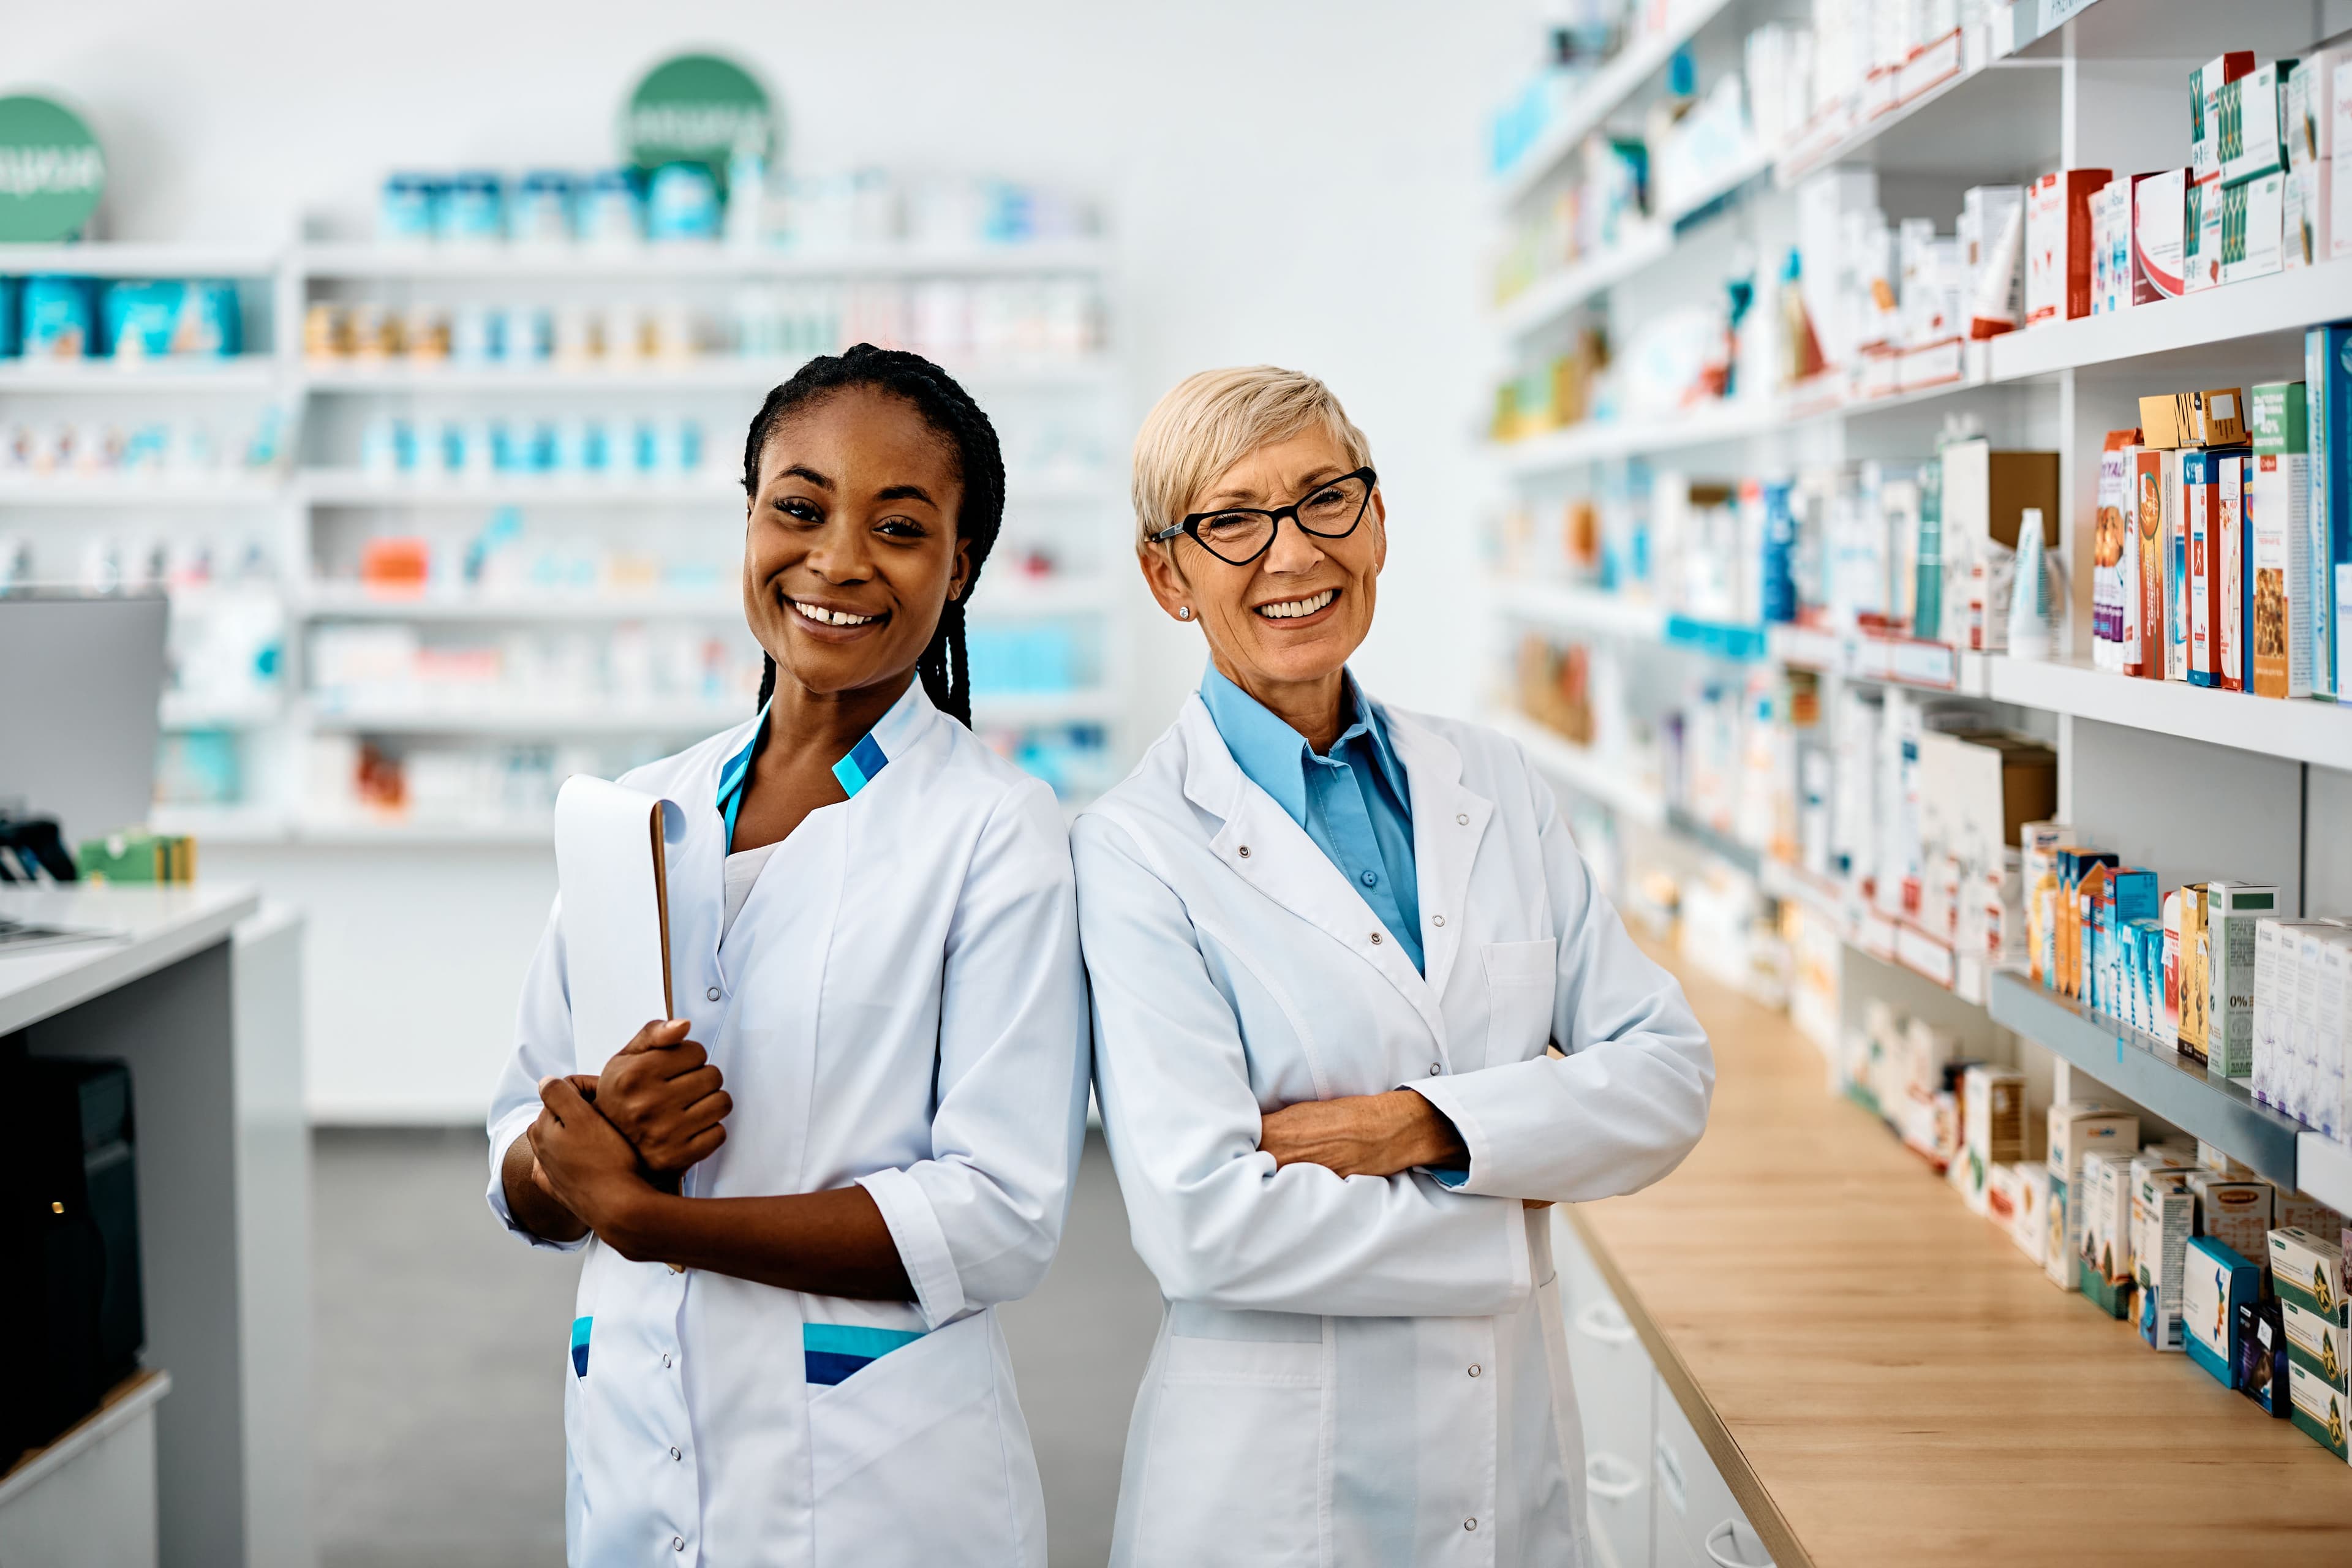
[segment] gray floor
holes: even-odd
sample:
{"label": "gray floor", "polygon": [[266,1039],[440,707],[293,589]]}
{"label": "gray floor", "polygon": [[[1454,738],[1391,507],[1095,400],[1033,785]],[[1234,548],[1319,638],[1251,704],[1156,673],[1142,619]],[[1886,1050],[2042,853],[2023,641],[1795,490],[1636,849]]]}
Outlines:
{"label": "gray floor", "polygon": [[[568,1257],[530,1252],[499,1233],[481,1204],[486,1156],[478,1131],[322,1131],[315,1137],[316,1519],[324,1568],[526,1568],[562,1563],[562,1358],[577,1267]],[[1129,1408],[1159,1319],[1157,1289],[1133,1254],[1108,1158],[1090,1139],[1062,1251],[1042,1291],[1003,1313],[1046,1491],[1054,1568],[1096,1568],[1105,1561]]]}

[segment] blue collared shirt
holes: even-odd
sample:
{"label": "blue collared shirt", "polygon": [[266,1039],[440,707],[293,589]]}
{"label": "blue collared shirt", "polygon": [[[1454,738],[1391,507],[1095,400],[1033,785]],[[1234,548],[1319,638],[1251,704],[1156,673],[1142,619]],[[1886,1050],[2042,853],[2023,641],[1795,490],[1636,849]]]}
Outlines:
{"label": "blue collared shirt", "polygon": [[1408,781],[1376,709],[1364,699],[1351,674],[1343,676],[1343,731],[1326,754],[1317,754],[1296,730],[1210,666],[1200,691],[1218,731],[1243,773],[1273,797],[1352,884],[1420,971],[1424,967]]}

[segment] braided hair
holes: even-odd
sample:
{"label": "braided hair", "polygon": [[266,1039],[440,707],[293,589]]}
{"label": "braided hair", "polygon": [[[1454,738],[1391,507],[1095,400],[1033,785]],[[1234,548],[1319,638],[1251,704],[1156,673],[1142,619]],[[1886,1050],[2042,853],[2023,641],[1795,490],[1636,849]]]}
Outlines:
{"label": "braided hair", "polygon": [[[742,479],[748,496],[757,496],[761,455],[777,426],[791,414],[845,389],[871,388],[906,400],[953,449],[962,492],[956,521],[958,537],[968,545],[969,574],[962,595],[947,602],[933,637],[918,660],[917,670],[933,704],[969,727],[971,720],[964,609],[1001,529],[1004,506],[1004,474],[1000,445],[992,423],[965,390],[940,366],[916,353],[860,342],[841,354],[815,357],[769,394],[748,430]],[[758,702],[764,708],[772,694],[778,674],[772,655],[765,657]]]}

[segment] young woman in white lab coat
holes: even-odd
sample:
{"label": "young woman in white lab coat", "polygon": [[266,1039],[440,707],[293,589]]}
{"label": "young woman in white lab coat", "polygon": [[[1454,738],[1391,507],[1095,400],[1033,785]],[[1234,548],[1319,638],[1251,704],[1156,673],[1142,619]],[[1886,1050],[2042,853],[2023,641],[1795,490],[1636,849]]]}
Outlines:
{"label": "young woman in white lab coat", "polygon": [[952,379],[918,356],[862,346],[810,365],[770,395],[746,442],[745,613],[770,661],[759,717],[623,779],[678,805],[666,850],[675,1019],[574,1055],[561,921],[551,921],[525,983],[515,1053],[492,1107],[490,1206],[511,1229],[541,1245],[587,1247],[567,1357],[568,1542],[572,1564],[1044,1564],[1043,1493],[993,1307],[1037,1286],[1055,1248],[1084,1131],[1087,1042],[1066,829],[1053,795],[971,735],[961,609],[996,535],[1003,504],[1003,464],[990,423]]}
{"label": "young woman in white lab coat", "polygon": [[[1372,623],[1386,511],[1364,439],[1319,381],[1260,366],[1194,376],[1164,398],[1138,437],[1134,486],[1141,566],[1165,612],[1204,631],[1212,669],[1135,773],[1080,816],[1072,834],[1096,1030],[1096,1090],[1138,1248],[1169,1303],[1129,1426],[1112,1563],[1143,1568],[1255,1564],[1571,1564],[1589,1561],[1581,1446],[1543,1205],[1629,1193],[1672,1171],[1703,1130],[1714,1076],[1708,1045],[1673,979],[1636,950],[1575,848],[1547,786],[1517,746],[1486,729],[1374,703],[1345,668]],[[1468,635],[1452,617],[1409,630],[1428,638]]]}

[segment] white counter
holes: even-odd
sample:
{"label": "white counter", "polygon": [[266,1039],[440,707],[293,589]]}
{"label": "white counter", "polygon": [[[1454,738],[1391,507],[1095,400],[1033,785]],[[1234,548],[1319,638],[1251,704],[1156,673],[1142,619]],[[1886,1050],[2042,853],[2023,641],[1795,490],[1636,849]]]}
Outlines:
{"label": "white counter", "polygon": [[116,939],[36,948],[14,955],[0,948],[0,1037],[12,1033],[153,973],[227,938],[237,922],[259,910],[258,895],[247,886],[202,884],[152,888],[71,887],[54,889],[0,888],[0,915],[63,927],[104,929],[122,933]]}

